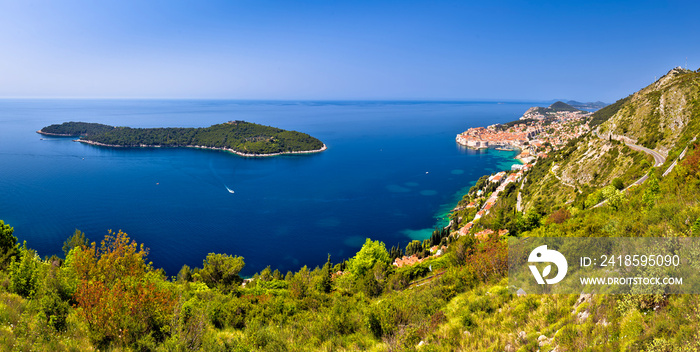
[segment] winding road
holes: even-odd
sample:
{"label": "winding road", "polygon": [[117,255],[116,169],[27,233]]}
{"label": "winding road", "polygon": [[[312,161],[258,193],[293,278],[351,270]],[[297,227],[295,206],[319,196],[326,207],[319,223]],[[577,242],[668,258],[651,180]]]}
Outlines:
{"label": "winding road", "polygon": [[[664,164],[666,157],[660,153],[654,150],[638,145],[628,142],[629,138],[612,134],[611,133],[610,137],[615,140],[622,141],[625,145],[634,150],[643,152],[650,155],[654,158],[654,167],[658,167]],[[633,185],[640,185],[645,182],[648,177],[646,174],[625,189],[625,191]],[[604,139],[597,131],[595,133],[599,138]],[[675,162],[666,172],[664,175],[669,172],[675,164]],[[602,202],[598,204],[597,203],[596,207],[603,204],[605,202]]]}
{"label": "winding road", "polygon": [[[622,141],[625,145],[634,150],[643,152],[650,155],[654,158],[654,167],[662,166],[666,159],[666,157],[659,153],[654,150],[638,145],[628,142],[626,137],[610,134],[608,137],[620,141]],[[645,175],[624,189],[623,191],[626,191],[630,188],[635,185],[640,185],[646,181],[649,175],[645,174]],[[604,205],[607,201],[607,199],[593,206],[592,208],[596,208]],[[596,129],[595,133],[599,138],[604,139],[598,132]],[[668,171],[666,172],[670,171],[670,167]]]}
{"label": "winding road", "polygon": [[626,145],[632,149],[635,150],[641,151],[652,156],[654,158],[655,162],[654,168],[662,165],[665,161],[666,157],[659,153],[654,150],[641,146],[630,143],[625,142]]}
{"label": "winding road", "polygon": [[[654,167],[658,167],[664,164],[666,160],[666,157],[657,151],[638,145],[628,142],[626,137],[614,135],[610,135],[612,139],[622,141],[625,145],[634,150],[643,152],[654,157]],[[697,139],[697,136],[690,141],[686,147],[674,161],[665,171],[661,177],[664,177],[671,172],[676,165],[685,155],[689,145]],[[634,185],[640,185],[648,179],[648,175],[646,174],[639,179],[625,188],[623,191],[626,191]],[[575,186],[564,182],[556,173],[555,164],[550,171],[562,184],[576,188]],[[520,193],[518,193],[518,202],[516,206],[520,212],[521,200]],[[592,208],[596,208],[605,204],[608,200],[603,200],[603,201],[593,206]],[[603,137],[597,131],[593,132],[601,139],[608,139]]]}
{"label": "winding road", "polygon": [[[659,153],[654,150],[641,146],[630,143],[625,141],[623,137],[612,135],[612,139],[621,140],[629,147],[634,150],[641,151],[652,156],[655,162],[654,167],[658,167],[664,164],[666,157]],[[689,145],[697,139],[697,136],[692,139],[672,164],[666,169],[662,175],[664,177],[669,174],[672,170],[677,164],[685,155]],[[640,185],[645,182],[649,175],[645,175],[635,182],[623,190],[626,191],[634,185]],[[608,202],[605,200],[592,207],[594,208],[598,207]],[[595,133],[600,138],[602,138],[597,132]]]}
{"label": "winding road", "polygon": [[[654,167],[662,166],[666,158],[661,154],[651,149],[641,146],[630,143],[624,142],[627,146],[634,150],[641,151],[652,156],[655,162]],[[647,173],[631,185],[625,188],[625,191],[633,185],[641,185],[648,177]],[[676,165],[672,165],[667,172],[670,172],[671,168]]]}

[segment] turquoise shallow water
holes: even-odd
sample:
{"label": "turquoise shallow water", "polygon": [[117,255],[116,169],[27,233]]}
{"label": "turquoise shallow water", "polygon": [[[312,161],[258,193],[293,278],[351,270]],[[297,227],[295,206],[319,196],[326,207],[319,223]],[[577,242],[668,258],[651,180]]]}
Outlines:
{"label": "turquoise shallow water", "polygon": [[[445,224],[444,215],[481,175],[510,167],[514,152],[472,151],[457,146],[453,136],[468,128],[516,119],[533,103],[423,102],[266,102],[183,100],[0,100],[0,218],[14,227],[16,236],[43,255],[60,254],[63,241],[78,227],[92,240],[100,240],[109,229],[121,229],[151,249],[149,259],[173,276],[183,264],[199,267],[208,252],[222,252],[245,256],[244,274],[251,274],[269,265],[282,271],[323,264],[328,253],[337,261],[353,255],[367,237],[382,240],[389,246],[428,237],[433,227]],[[309,133],[327,143],[328,150],[320,154],[247,159],[223,152],[189,149],[109,149],[72,142],[70,138],[48,138],[34,132],[46,125],[68,121],[83,121],[135,127],[181,126],[202,127],[231,120],[244,120]]]}

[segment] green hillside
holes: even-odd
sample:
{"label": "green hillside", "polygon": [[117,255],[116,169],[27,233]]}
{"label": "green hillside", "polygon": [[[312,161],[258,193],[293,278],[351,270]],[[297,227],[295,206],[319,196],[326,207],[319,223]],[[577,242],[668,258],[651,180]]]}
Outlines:
{"label": "green hillside", "polygon": [[694,137],[700,125],[700,121],[696,118],[700,112],[700,73],[680,68],[675,68],[652,84],[628,97],[626,101],[617,108],[607,120],[600,124],[599,130],[601,134],[613,134],[627,137],[639,144],[666,154],[676,145],[687,141]]}
{"label": "green hillside", "polygon": [[610,105],[604,107],[594,113],[593,114],[590,123],[591,126],[594,127],[599,125],[606,121],[620,110],[622,106],[626,104],[629,101],[630,97],[625,98],[621,99]]}
{"label": "green hillside", "polygon": [[[148,264],[147,249],[131,241],[124,232],[110,233],[99,243],[90,243],[79,230],[65,242],[65,257],[40,258],[32,249],[16,243],[22,232],[0,222],[0,344],[5,350],[272,351],[622,351],[682,352],[700,350],[700,296],[671,294],[623,295],[590,294],[514,295],[508,289],[508,241],[496,235],[477,238],[471,234],[460,237],[448,230],[436,230],[429,240],[412,242],[403,249],[386,247],[382,242],[367,240],[360,251],[350,258],[329,258],[325,266],[283,273],[268,267],[243,284],[239,273],[246,263],[240,256],[210,253],[199,268],[185,267],[172,279]],[[629,138],[646,136],[648,121],[684,121],[680,124],[659,126],[657,146],[669,150],[665,164],[653,169],[653,159],[600,132],[582,136],[537,162],[523,180],[506,188],[490,214],[477,221],[477,228],[510,229],[509,236],[597,237],[657,237],[700,236],[700,151],[698,101],[693,95],[699,76],[686,71],[670,76],[619,103],[600,126]],[[657,107],[658,114],[635,114],[642,122],[627,121],[631,110],[669,100],[673,96],[686,98]],[[424,261],[399,268],[389,263],[403,254],[415,254]],[[646,181],[625,191],[621,190],[645,173],[650,176]],[[519,212],[514,205],[519,192],[525,198],[525,211]],[[431,255],[430,247],[446,245],[443,255]],[[665,133],[674,128],[680,133],[675,137]]]}
{"label": "green hillside", "polygon": [[549,109],[556,112],[559,111],[569,111],[571,112],[580,111],[580,110],[566,103],[559,101],[557,101],[549,106]]}
{"label": "green hillside", "polygon": [[583,111],[570,105],[560,101],[554,103],[547,107],[534,107],[529,109],[525,114],[538,114],[547,117],[552,117],[552,118],[556,117],[556,114],[560,112],[578,112]]}
{"label": "green hillside", "polygon": [[645,174],[653,163],[653,159],[641,152],[631,149],[622,142],[600,138],[592,134],[579,138],[548,158],[539,161],[531,171],[532,177],[528,177],[525,186],[521,192],[525,209],[530,209],[538,203],[545,205],[548,210],[563,204],[583,203],[587,195],[604,186],[611,184],[614,179],[621,179],[624,185],[629,185]]}

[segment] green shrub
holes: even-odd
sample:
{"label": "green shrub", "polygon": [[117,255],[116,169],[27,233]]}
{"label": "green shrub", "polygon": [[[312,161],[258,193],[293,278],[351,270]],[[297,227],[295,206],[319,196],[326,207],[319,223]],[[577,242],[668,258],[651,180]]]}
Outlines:
{"label": "green shrub", "polygon": [[477,320],[469,310],[466,310],[460,318],[460,322],[462,326],[466,328],[467,330],[471,331],[477,327],[478,326],[477,321]]}
{"label": "green shrub", "polygon": [[644,331],[644,319],[642,314],[637,310],[630,310],[622,319],[620,327],[620,331],[621,339],[626,342],[624,345],[628,346],[640,337]]}
{"label": "green shrub", "polygon": [[556,344],[566,349],[566,350],[575,351],[582,350],[580,349],[588,344],[586,342],[581,340],[582,336],[578,326],[571,324],[567,324],[562,327],[554,336],[554,340]]}
{"label": "green shrub", "polygon": [[199,300],[193,298],[183,302],[175,308],[175,313],[173,317],[172,329],[173,329],[171,336],[178,346],[183,347],[187,350],[199,350],[204,341],[204,337],[209,322],[206,315],[206,311]]}
{"label": "green shrub", "polygon": [[372,335],[376,338],[381,338],[384,334],[382,326],[379,315],[372,308],[365,316],[365,323],[366,327]]}
{"label": "green shrub", "polygon": [[28,249],[26,248],[26,240],[23,245],[19,250],[19,261],[13,261],[10,267],[10,289],[14,292],[24,297],[32,297],[36,292],[38,287],[39,271],[41,262],[34,250]]}
{"label": "green shrub", "polygon": [[245,331],[245,340],[250,346],[264,351],[277,352],[287,351],[288,350],[285,344],[279,337],[279,335],[272,332],[270,327],[263,324],[250,324]]}
{"label": "green shrub", "polygon": [[248,313],[251,308],[249,303],[245,300],[234,297],[228,296],[215,302],[210,314],[210,318],[213,325],[218,329],[231,328],[241,329],[241,328],[245,327],[245,320]]}
{"label": "green shrub", "polygon": [[494,311],[494,307],[491,300],[489,296],[479,296],[475,299],[470,301],[468,307],[470,311],[475,312],[483,312],[489,314]]}
{"label": "green shrub", "polygon": [[624,189],[624,185],[622,179],[618,178],[614,178],[612,181],[612,185],[618,190],[622,190]]}
{"label": "green shrub", "polygon": [[199,274],[205,283],[211,288],[217,287],[223,290],[229,290],[238,285],[242,282],[242,278],[238,275],[245,265],[243,257],[236,256],[232,256],[225,254],[209,253],[203,263],[203,267],[199,272]]}
{"label": "green shrub", "polygon": [[43,313],[47,321],[48,325],[59,331],[64,331],[66,328],[66,323],[70,308],[70,305],[65,301],[60,298],[58,294],[53,291],[42,296],[39,300],[40,311]]}
{"label": "green shrub", "polygon": [[389,264],[390,257],[388,252],[384,243],[379,241],[371,241],[371,239],[367,238],[361,249],[357,253],[354,257],[349,260],[348,269],[355,277],[360,277],[365,274],[365,272],[370,271],[375,265],[375,263],[380,262],[385,264]]}
{"label": "green shrub", "polygon": [[17,245],[17,238],[13,235],[14,229],[9,224],[5,224],[4,221],[0,220],[0,269],[5,268],[5,266],[11,263],[12,259],[18,255],[19,253]]}

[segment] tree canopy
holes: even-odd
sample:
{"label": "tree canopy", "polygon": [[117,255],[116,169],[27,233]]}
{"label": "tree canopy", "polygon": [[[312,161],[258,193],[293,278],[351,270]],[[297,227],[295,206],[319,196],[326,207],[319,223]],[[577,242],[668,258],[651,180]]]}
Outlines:
{"label": "tree canopy", "polygon": [[18,252],[17,243],[17,238],[13,234],[14,228],[0,220],[0,267],[4,267],[8,263],[9,263],[12,257],[16,256]]}
{"label": "tree canopy", "polygon": [[378,262],[385,264],[389,264],[390,258],[389,254],[384,243],[379,241],[372,241],[371,239],[367,238],[364,244],[358,253],[354,257],[349,260],[348,269],[353,275],[360,276],[364,275],[368,271]]}
{"label": "tree canopy", "polygon": [[225,254],[209,253],[204,261],[202,270],[199,273],[206,284],[211,288],[219,288],[223,289],[230,288],[231,286],[240,284],[242,280],[239,274],[245,265],[243,257],[236,256],[232,256]]}

